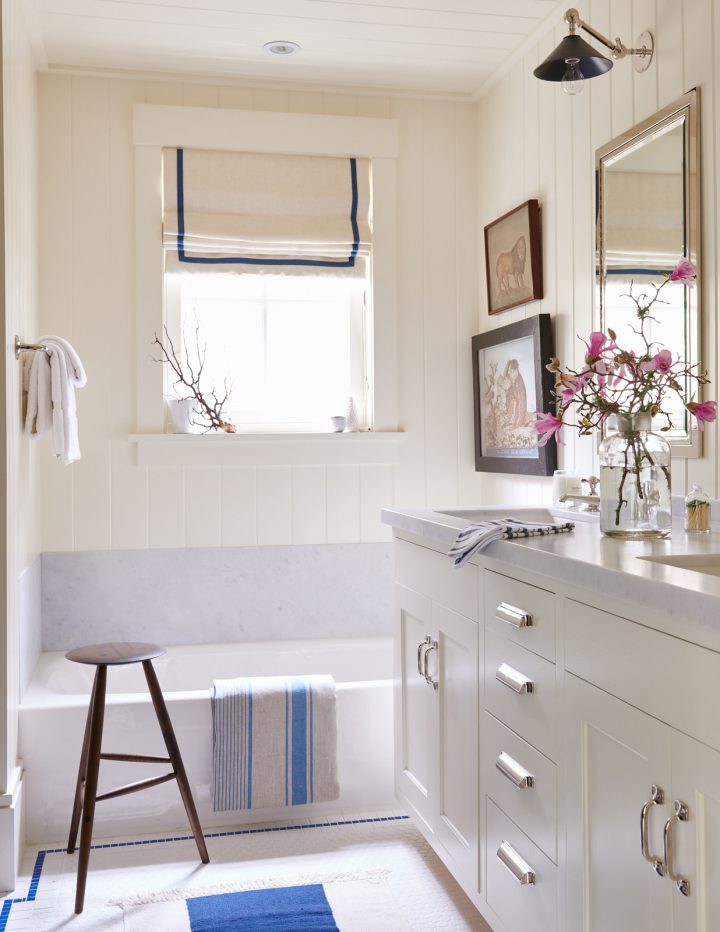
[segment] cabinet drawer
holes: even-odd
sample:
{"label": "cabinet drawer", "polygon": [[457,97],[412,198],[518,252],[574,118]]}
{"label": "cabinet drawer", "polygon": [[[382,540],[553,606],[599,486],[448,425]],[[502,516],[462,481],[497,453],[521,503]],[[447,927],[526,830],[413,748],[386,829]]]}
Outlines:
{"label": "cabinet drawer", "polygon": [[400,540],[395,540],[394,548],[396,581],[409,588],[430,597],[435,601],[468,618],[478,621],[478,569],[475,565],[467,564],[459,568],[454,567],[452,560],[445,554]]}
{"label": "cabinet drawer", "polygon": [[566,669],[574,674],[714,748],[720,748],[717,713],[714,702],[708,700],[709,693],[720,681],[720,653],[708,649],[567,598],[565,602]]}
{"label": "cabinet drawer", "polygon": [[553,861],[557,863],[557,782],[556,765],[491,715],[484,712],[481,751],[484,790],[510,817]]}
{"label": "cabinet drawer", "polygon": [[551,661],[555,661],[555,597],[554,593],[486,569],[484,575],[484,615],[487,628],[507,637]]}
{"label": "cabinet drawer", "polygon": [[[498,719],[551,759],[556,760],[556,669],[554,664],[490,631],[486,631],[485,646],[485,707]],[[508,679],[517,679],[518,675],[529,681],[531,691],[515,691],[521,686],[517,682],[514,688],[506,683]]]}
{"label": "cabinet drawer", "polygon": [[[557,868],[490,799],[486,799],[487,813],[486,829],[487,901],[510,931],[557,932]],[[534,875],[532,883],[521,883],[516,874],[521,874],[528,867]],[[501,845],[507,862],[501,860]]]}

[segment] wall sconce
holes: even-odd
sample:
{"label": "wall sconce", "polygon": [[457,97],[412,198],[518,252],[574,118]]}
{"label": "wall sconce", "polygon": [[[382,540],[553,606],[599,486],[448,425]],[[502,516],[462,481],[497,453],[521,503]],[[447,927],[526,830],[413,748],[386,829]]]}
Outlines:
{"label": "wall sconce", "polygon": [[637,40],[637,48],[629,48],[617,37],[613,42],[581,19],[576,9],[572,8],[565,13],[564,20],[568,25],[570,32],[541,64],[533,72],[538,79],[548,81],[561,82],[565,93],[573,96],[582,90],[585,80],[605,73],[613,67],[613,61],[598,52],[576,34],[577,29],[581,28],[610,50],[612,59],[620,59],[629,55],[634,56],[634,67],[637,72],[645,72],[652,61],[654,46],[652,34],[648,31],[641,33]]}

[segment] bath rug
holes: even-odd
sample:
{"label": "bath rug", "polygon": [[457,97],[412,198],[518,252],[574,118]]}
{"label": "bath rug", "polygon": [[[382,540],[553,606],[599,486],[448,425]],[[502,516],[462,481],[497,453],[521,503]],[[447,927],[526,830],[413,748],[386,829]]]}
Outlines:
{"label": "bath rug", "polygon": [[[252,882],[249,889],[233,891],[217,890],[213,892],[196,890],[176,891],[162,891],[142,897],[128,898],[115,904],[123,907],[124,932],[145,932],[149,929],[168,930],[175,932],[299,932],[397,932],[410,932],[410,928],[392,902],[383,882],[391,871],[367,871],[364,879],[355,879],[349,874],[336,876],[321,883],[300,883],[285,885],[277,878],[268,881],[266,886],[259,886],[261,881]],[[166,899],[169,892],[174,898]]]}

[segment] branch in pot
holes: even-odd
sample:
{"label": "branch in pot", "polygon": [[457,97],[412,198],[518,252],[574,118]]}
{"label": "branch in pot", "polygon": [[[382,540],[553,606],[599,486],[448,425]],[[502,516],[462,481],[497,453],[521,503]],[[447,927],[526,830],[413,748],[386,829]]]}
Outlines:
{"label": "branch in pot", "polygon": [[207,395],[202,392],[200,382],[205,363],[205,350],[201,351],[198,331],[196,327],[198,368],[196,373],[187,360],[184,367],[166,327],[164,327],[164,343],[156,334],[152,346],[157,345],[162,357],[152,357],[153,361],[169,365],[175,377],[174,385],[184,390],[196,401],[201,419],[198,425],[204,427],[206,431],[217,430],[229,433],[235,433],[235,426],[223,416],[223,409],[231,392],[225,379],[223,386],[223,393],[219,398],[214,387]]}

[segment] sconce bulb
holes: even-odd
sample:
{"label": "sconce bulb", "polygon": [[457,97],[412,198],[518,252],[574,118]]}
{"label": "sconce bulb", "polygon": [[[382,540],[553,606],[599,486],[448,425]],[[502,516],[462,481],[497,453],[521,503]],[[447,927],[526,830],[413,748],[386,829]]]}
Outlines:
{"label": "sconce bulb", "polygon": [[579,66],[579,58],[569,58],[565,60],[566,68],[561,80],[562,87],[564,92],[571,96],[579,94],[583,90],[585,78]]}

